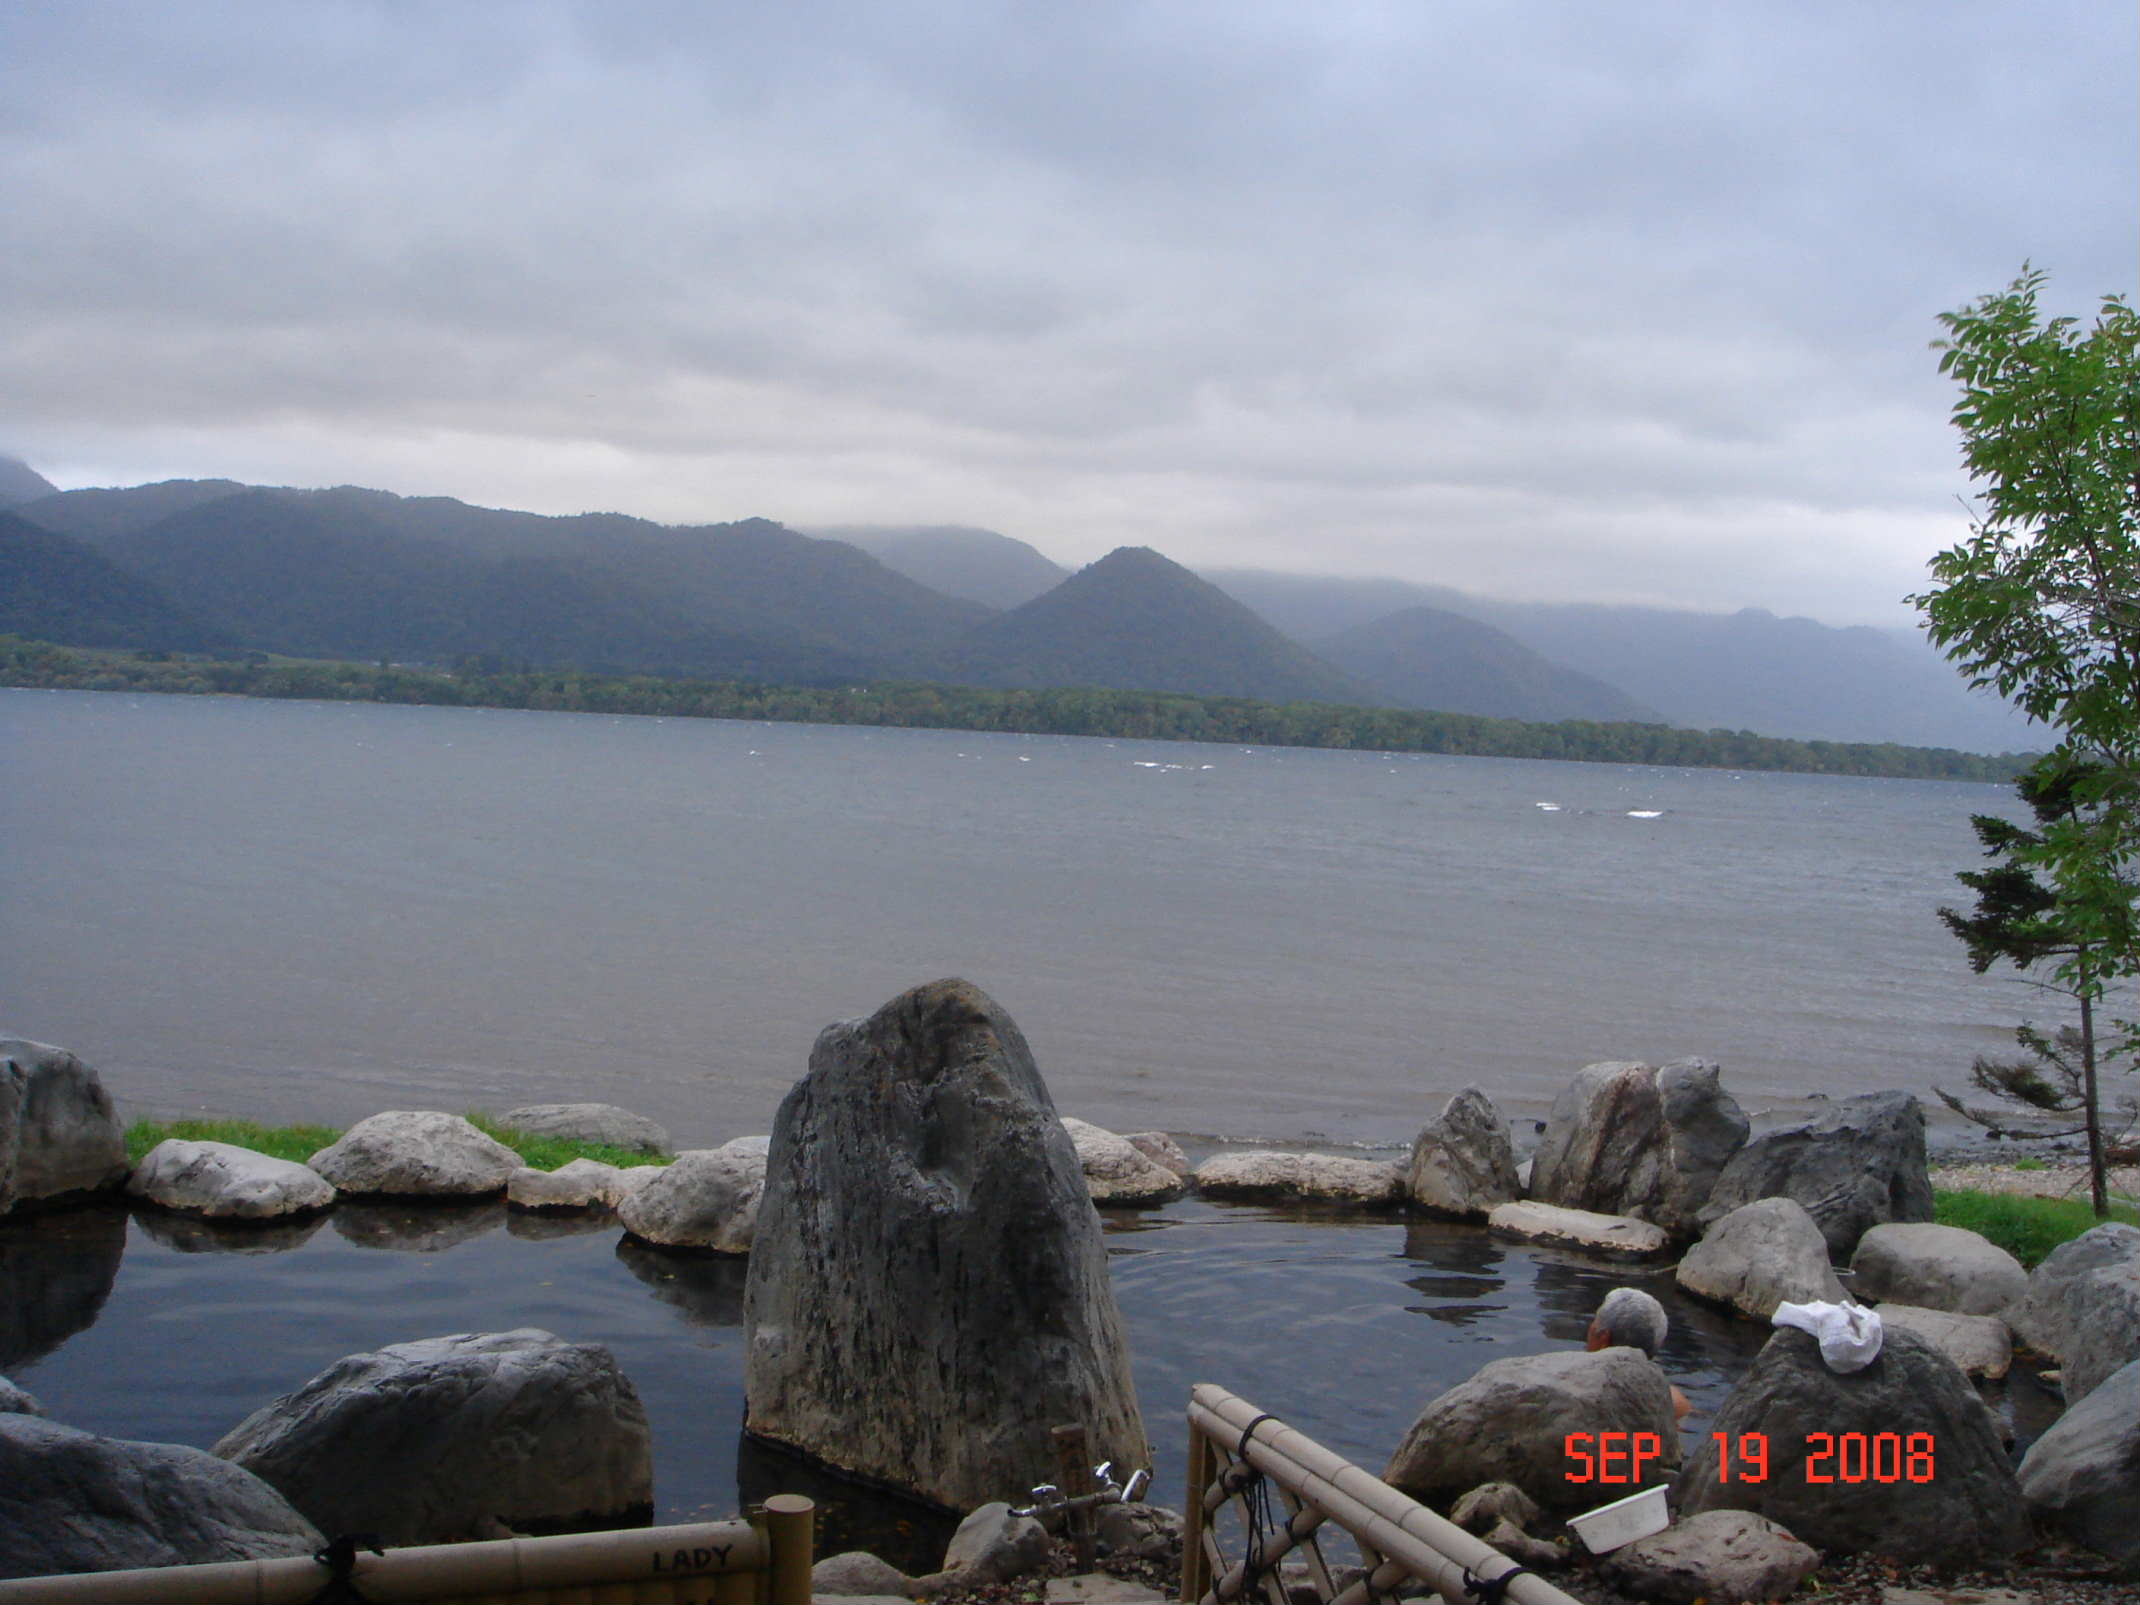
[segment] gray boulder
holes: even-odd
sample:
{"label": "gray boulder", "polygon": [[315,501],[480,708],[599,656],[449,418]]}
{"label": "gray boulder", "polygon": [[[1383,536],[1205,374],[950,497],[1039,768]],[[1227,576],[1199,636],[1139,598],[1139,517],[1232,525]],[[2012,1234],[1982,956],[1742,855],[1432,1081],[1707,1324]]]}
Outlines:
{"label": "gray boulder", "polygon": [[602,1145],[662,1156],[673,1151],[668,1132],[655,1121],[606,1102],[528,1105],[498,1116],[499,1125],[532,1135]]}
{"label": "gray boulder", "polygon": [[42,1407],[33,1396],[6,1377],[0,1375],[0,1414],[24,1414],[38,1416],[44,1415]]}
{"label": "gray boulder", "polygon": [[1245,1201],[1310,1201],[1362,1207],[1390,1206],[1402,1201],[1404,1185],[1403,1172],[1395,1165],[1349,1157],[1310,1153],[1267,1151],[1220,1153],[1209,1158],[1193,1172],[1196,1191],[1211,1198]]}
{"label": "gray boulder", "polygon": [[1860,1240],[1851,1260],[1855,1295],[1865,1301],[1887,1301],[1970,1316],[1996,1316],[2027,1295],[2028,1273],[2011,1254],[1971,1230],[1930,1223],[1888,1223],[1871,1227]]}
{"label": "gray boulder", "polygon": [[343,1193],[408,1197],[468,1197],[501,1193],[522,1163],[518,1153],[488,1136],[463,1117],[436,1111],[387,1111],[369,1117],[346,1131],[339,1140],[311,1156],[309,1166]]}
{"label": "gray boulder", "polygon": [[729,1254],[748,1254],[752,1250],[767,1174],[767,1160],[761,1153],[728,1147],[684,1152],[648,1181],[621,1197],[616,1206],[619,1220],[636,1239],[666,1247],[707,1249]]}
{"label": "gray boulder", "polygon": [[997,1501],[979,1507],[962,1519],[944,1554],[943,1574],[958,1580],[958,1587],[970,1588],[1007,1583],[1046,1566],[1052,1553],[1052,1540],[1043,1525],[1035,1518],[1013,1515],[1008,1503]]}
{"label": "gray boulder", "polygon": [[625,1522],[651,1505],[650,1433],[641,1401],[608,1349],[527,1328],[497,1334],[460,1334],[400,1344],[343,1358],[296,1391],[255,1411],[214,1446],[214,1453],[264,1478],[316,1523],[333,1533],[375,1531],[387,1545],[445,1543],[504,1536],[515,1530],[601,1527]]}
{"label": "gray boulder", "polygon": [[309,1167],[229,1144],[172,1138],[152,1148],[128,1179],[126,1192],[160,1207],[217,1220],[275,1221],[324,1209],[335,1200],[335,1188]]}
{"label": "gray boulder", "polygon": [[1662,1227],[1632,1218],[1561,1207],[1526,1200],[1500,1205],[1489,1214],[1487,1224],[1493,1232],[1612,1259],[1637,1260],[1662,1256],[1669,1249],[1669,1238]]}
{"label": "gray boulder", "polygon": [[1795,1593],[1801,1581],[1820,1564],[1820,1555],[1783,1528],[1759,1515],[1737,1510],[1712,1510],[1675,1524],[1613,1552],[1604,1569],[1627,1594],[1664,1605],[1739,1605],[1743,1602],[1784,1600]]}
{"label": "gray boulder", "polygon": [[1185,1524],[1181,1513],[1171,1508],[1142,1502],[1126,1503],[1119,1502],[1100,1506],[1094,1520],[1095,1537],[1108,1554],[1164,1562],[1178,1557],[1184,1540]]}
{"label": "gray boulder", "polygon": [[[1742,1458],[1720,1465],[1716,1437],[1705,1433],[1676,1490],[1681,1516],[1737,1508],[1765,1516],[1820,1550],[1871,1554],[1900,1563],[1952,1567],[2006,1560],[2028,1541],[2019,1492],[1995,1421],[1967,1378],[1930,1341],[1904,1328],[1886,1329],[1881,1354],[1860,1371],[1840,1375],[1826,1369],[1813,1336],[1791,1328],[1775,1332],[1710,1425],[1735,1446],[1754,1433],[1765,1436],[1769,1474],[1759,1482],[1744,1480]],[[1876,1461],[1874,1439],[1893,1438],[1906,1453],[1914,1436],[1933,1456],[1926,1479],[1909,1480],[1909,1462]],[[1900,1470],[1894,1481],[1870,1473]]]}
{"label": "gray boulder", "polygon": [[1099,1224],[1078,1160],[1022,1035],[1007,1014],[969,982],[939,981],[902,994],[868,1019],[831,1026],[817,1038],[808,1073],[783,1100],[773,1131],[771,1163],[746,1284],[746,1430],[957,1511],[1054,1479],[1051,1427],[1084,1424],[1094,1459],[1132,1467],[1150,1463]]}
{"label": "gray boulder", "polygon": [[1477,1088],[1469,1086],[1450,1099],[1436,1120],[1423,1129],[1413,1144],[1406,1172],[1406,1193],[1413,1203],[1434,1213],[1461,1218],[1483,1218],[1497,1205],[1518,1200],[1520,1190],[1507,1123],[1489,1097]]}
{"label": "gray boulder", "polygon": [[0,1579],[309,1555],[326,1542],[320,1532],[263,1480],[204,1451],[188,1447],[105,1438],[24,1413],[0,1413]]}
{"label": "gray boulder", "polygon": [[1767,1323],[1780,1302],[1841,1302],[1844,1289],[1829,1262],[1826,1242],[1813,1218],[1791,1198],[1768,1198],[1745,1205],[1718,1220],[1684,1256],[1674,1274],[1679,1285],[1692,1294],[1731,1306],[1736,1312]]}
{"label": "gray boulder", "polygon": [[[1438,1508],[1484,1483],[1510,1482],[1549,1513],[1566,1516],[1667,1478],[1680,1462],[1680,1441],[1669,1384],[1661,1368],[1637,1350],[1619,1346],[1595,1352],[1565,1351],[1495,1361],[1431,1401],[1420,1413],[1383,1473],[1383,1480]],[[1571,1482],[1570,1434],[1645,1433],[1656,1441],[1658,1457],[1645,1460],[1642,1483]],[[1624,1458],[1612,1469],[1620,1476],[1633,1470]]]}
{"label": "gray boulder", "polygon": [[1877,1308],[1884,1329],[1907,1328],[1928,1340],[1967,1375],[1995,1380],[2004,1377],[2011,1366],[2012,1348],[2009,1330],[2004,1321],[1996,1316],[1973,1316],[1886,1301]]}
{"label": "gray boulder", "polygon": [[2038,1522],[2130,1567],[2140,1563],[2140,1360],[2123,1367],[2071,1407],[2035,1441],[2020,1465],[2019,1479],[2022,1496]]}
{"label": "gray boulder", "polygon": [[19,1039],[0,1038],[0,1215],[19,1206],[112,1189],[125,1181],[128,1171],[123,1128],[97,1073],[65,1049]]}
{"label": "gray boulder", "polygon": [[1754,1137],[1726,1165],[1700,1215],[1704,1226],[1757,1198],[1795,1198],[1819,1224],[1833,1259],[1846,1259],[1868,1228],[1888,1221],[1929,1222],[1934,1205],[1927,1171],[1923,1111],[1915,1098],[1903,1092],[1879,1092],[1836,1101],[1811,1122]]}
{"label": "gray boulder", "polygon": [[611,1208],[618,1193],[618,1179],[624,1173],[617,1167],[599,1161],[583,1158],[570,1161],[551,1172],[525,1166],[515,1169],[508,1178],[505,1198],[509,1207],[518,1210],[564,1210],[581,1211]]}
{"label": "gray boulder", "polygon": [[1456,1501],[1448,1517],[1456,1525],[1476,1536],[1503,1522],[1520,1531],[1526,1531],[1537,1522],[1541,1513],[1536,1503],[1520,1489],[1507,1482],[1491,1482],[1473,1488]]}
{"label": "gray boulder", "polygon": [[1157,1162],[1122,1136],[1073,1117],[1063,1117],[1062,1123],[1077,1153],[1094,1204],[1143,1205],[1162,1203],[1180,1197],[1186,1189],[1181,1176]]}
{"label": "gray boulder", "polygon": [[2071,1407],[2112,1374],[2140,1356],[2140,1229],[2123,1223],[2104,1223],[2055,1249],[2030,1273],[2027,1296],[2005,1314],[2021,1341],[2061,1362],[2066,1400]]}
{"label": "gray boulder", "polygon": [[1750,1124],[1740,1107],[1720,1086],[1718,1065],[1704,1059],[1681,1059],[1660,1067],[1630,1062],[1606,1062],[1584,1067],[1555,1102],[1533,1161],[1530,1196],[1547,1204],[1650,1221],[1675,1238],[1692,1238],[1720,1173],[1745,1141]]}
{"label": "gray boulder", "polygon": [[908,1595],[910,1579],[891,1564],[866,1551],[847,1551],[816,1561],[811,1574],[811,1593],[813,1598],[836,1597],[876,1597],[903,1598]]}
{"label": "gray boulder", "polygon": [[1191,1176],[1193,1168],[1184,1151],[1171,1135],[1163,1131],[1145,1131],[1124,1134],[1123,1139],[1153,1161],[1185,1181]]}

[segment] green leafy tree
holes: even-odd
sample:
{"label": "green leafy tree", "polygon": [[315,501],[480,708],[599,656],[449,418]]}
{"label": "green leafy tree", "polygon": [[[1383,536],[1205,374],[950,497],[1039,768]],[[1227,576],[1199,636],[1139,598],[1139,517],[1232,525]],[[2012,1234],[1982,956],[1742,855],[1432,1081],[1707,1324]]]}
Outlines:
{"label": "green leafy tree", "polygon": [[[2021,798],[2030,807],[2038,828],[2033,831],[2001,816],[1975,815],[1971,824],[1994,866],[1956,876],[1978,895],[1973,913],[1941,908],[1938,916],[1965,943],[1972,968],[1980,974],[2002,961],[2025,974],[2049,963],[2051,978],[2034,983],[2073,998],[2078,1006],[2079,1026],[2061,1026],[2047,1034],[2026,1023],[2015,1034],[2024,1055],[2007,1059],[1978,1058],[1972,1067],[1971,1082],[1980,1091],[2038,1112],[2079,1117],[2081,1124],[2055,1135],[2086,1134],[2092,1203],[2098,1218],[2107,1216],[2106,1149],[2100,1075],[2109,1056],[2096,1026],[2099,989],[2085,980],[2102,969],[2089,937],[2069,923],[2067,907],[2028,865],[2050,829],[2074,819],[2088,807],[2079,797],[2099,778],[2091,765],[2033,770],[2017,782]],[[1941,1088],[1934,1089],[1949,1107],[1996,1132],[2003,1128],[1999,1117],[1970,1107]],[[2131,1099],[2121,1100],[2121,1138],[2135,1123]],[[2063,973],[2072,964],[2081,980]]]}
{"label": "green leafy tree", "polygon": [[[1977,931],[1982,942],[2042,940],[2031,957],[2016,947],[1992,953],[2024,967],[2050,960],[2052,980],[2092,1017],[2110,984],[2140,971],[2134,864],[2140,859],[2140,319],[2120,296],[2104,297],[2093,324],[2039,314],[2043,273],[2027,268],[2006,290],[1941,316],[1940,368],[1962,387],[1951,418],[1962,435],[1964,463],[1979,492],[1967,537],[1932,560],[1933,587],[1914,597],[1931,636],[1975,686],[1994,688],[2058,733],[2058,744],[2025,779],[2024,793],[2062,801],[2035,829],[1985,841],[2006,863],[1984,877],[2007,875],[1997,896],[2023,896],[2024,883],[2044,900],[2037,909],[1986,907],[1981,887]],[[2095,1132],[2097,1095],[2092,1076],[2085,1090],[2089,1128]],[[2133,1046],[2133,1027],[2121,1021],[2123,1051]],[[2091,1158],[2102,1208],[2099,1146]]]}

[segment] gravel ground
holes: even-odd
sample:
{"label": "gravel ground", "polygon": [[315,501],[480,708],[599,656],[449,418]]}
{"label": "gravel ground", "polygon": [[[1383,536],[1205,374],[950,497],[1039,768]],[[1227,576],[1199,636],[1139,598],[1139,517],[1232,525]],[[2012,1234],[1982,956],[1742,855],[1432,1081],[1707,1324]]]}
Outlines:
{"label": "gravel ground", "polygon": [[[2087,1198],[2090,1180],[2085,1164],[2062,1163],[2053,1158],[2044,1169],[2021,1169],[1989,1162],[1976,1162],[1934,1165],[1928,1173],[1935,1190],[1961,1189],[2056,1198]],[[2106,1172],[2106,1186],[2113,1196],[2129,1199],[2140,1198],[2140,1167],[2113,1167]]]}

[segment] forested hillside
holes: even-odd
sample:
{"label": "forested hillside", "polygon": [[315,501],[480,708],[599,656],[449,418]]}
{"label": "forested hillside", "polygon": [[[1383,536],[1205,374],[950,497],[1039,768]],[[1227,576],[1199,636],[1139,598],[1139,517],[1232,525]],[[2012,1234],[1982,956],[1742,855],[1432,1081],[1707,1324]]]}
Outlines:
{"label": "forested hillside", "polygon": [[828,723],[1193,741],[2002,782],[2012,779],[2017,762],[1946,750],[1772,739],[1745,732],[1694,732],[1657,725],[1568,722],[1538,725],[1456,714],[1129,691],[1078,689],[1009,690],[912,683],[817,687],[596,676],[565,672],[495,672],[472,666],[447,674],[354,664],[152,660],[0,637],[0,685],[65,689],[151,691]]}

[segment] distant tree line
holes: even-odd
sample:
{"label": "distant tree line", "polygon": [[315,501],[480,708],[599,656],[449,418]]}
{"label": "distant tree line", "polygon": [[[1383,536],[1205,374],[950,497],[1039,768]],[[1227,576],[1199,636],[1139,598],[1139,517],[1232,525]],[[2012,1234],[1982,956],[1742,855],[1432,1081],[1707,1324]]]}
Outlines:
{"label": "distant tree line", "polygon": [[452,671],[267,657],[257,652],[239,660],[86,651],[0,635],[0,686],[204,694],[983,731],[1542,759],[1993,782],[2011,781],[2027,760],[1895,744],[1786,739],[1720,730],[1702,732],[1652,724],[1570,721],[1544,724],[1460,714],[1093,688],[1008,690],[914,682],[805,686],[596,674],[465,660]]}

